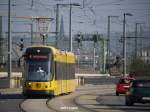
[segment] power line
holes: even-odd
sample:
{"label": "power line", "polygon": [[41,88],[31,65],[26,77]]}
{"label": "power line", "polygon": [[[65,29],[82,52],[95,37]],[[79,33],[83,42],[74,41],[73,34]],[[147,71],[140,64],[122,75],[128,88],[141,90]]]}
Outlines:
{"label": "power line", "polygon": [[98,4],[98,3],[93,6],[101,6],[110,5],[114,5],[116,3],[122,2],[120,0],[118,1],[119,0],[111,2],[102,3]]}

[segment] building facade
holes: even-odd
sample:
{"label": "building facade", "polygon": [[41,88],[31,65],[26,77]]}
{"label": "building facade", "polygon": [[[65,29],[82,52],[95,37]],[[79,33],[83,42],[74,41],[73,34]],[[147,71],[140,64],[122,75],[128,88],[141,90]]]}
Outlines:
{"label": "building facade", "polygon": [[150,46],[148,46],[144,47],[141,51],[138,52],[138,56],[141,57],[142,61],[143,59],[145,63],[150,64]]}

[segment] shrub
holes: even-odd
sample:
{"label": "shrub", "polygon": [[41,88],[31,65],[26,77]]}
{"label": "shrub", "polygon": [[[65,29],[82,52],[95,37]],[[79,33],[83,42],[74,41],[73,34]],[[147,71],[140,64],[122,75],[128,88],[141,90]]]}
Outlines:
{"label": "shrub", "polygon": [[149,75],[150,77],[150,64],[145,63],[142,59],[137,59],[133,61],[133,62],[130,66],[130,72],[134,73],[136,76],[145,76]]}

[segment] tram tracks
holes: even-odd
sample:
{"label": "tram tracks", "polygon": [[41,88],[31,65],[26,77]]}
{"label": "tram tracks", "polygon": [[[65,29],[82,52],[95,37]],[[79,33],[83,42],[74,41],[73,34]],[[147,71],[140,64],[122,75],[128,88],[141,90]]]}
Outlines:
{"label": "tram tracks", "polygon": [[[39,111],[32,109],[32,111],[23,107],[22,104],[26,102],[33,102],[32,99],[25,99],[21,102],[20,103],[20,108],[21,112],[103,112],[112,112],[110,111],[122,112],[123,110],[128,112],[129,111],[134,111],[132,112],[140,111],[144,111],[148,112],[150,109],[150,108],[145,105],[146,106],[139,105],[131,107],[126,106],[122,103],[124,103],[121,97],[124,97],[122,96],[116,97],[111,91],[107,91],[107,89],[105,89],[103,93],[99,93],[96,91],[83,93],[81,94],[77,93],[68,95],[60,96],[52,98],[44,99],[40,99],[45,102],[46,103],[44,103],[48,110],[46,111]],[[75,110],[70,110],[70,111],[66,109],[61,109],[61,105],[58,104],[62,101],[63,104],[64,102],[64,106],[73,107],[73,106],[75,107],[76,105],[77,109]],[[110,102],[105,100],[109,100],[115,100],[117,101],[115,105],[115,101]],[[51,102],[55,102],[54,104],[55,106],[49,104],[53,103]],[[46,108],[41,105],[40,109],[41,108]],[[113,97],[112,99],[106,97]],[[108,98],[106,99],[104,98]]]}
{"label": "tram tracks", "polygon": [[52,98],[48,99],[50,98],[46,99],[40,99],[42,98],[38,99],[30,98],[32,99],[24,99],[21,103],[20,101],[19,107],[21,112],[55,112],[57,111],[53,109],[55,108],[52,108],[49,106],[48,105],[47,101],[48,103],[51,99]]}
{"label": "tram tracks", "polygon": [[53,99],[48,99],[46,102],[46,104],[49,109],[54,111],[55,112],[60,112],[58,111],[49,105],[48,104],[49,101]]}
{"label": "tram tracks", "polygon": [[[98,93],[97,90],[96,91],[90,92],[84,93],[86,94],[81,94],[75,97],[74,100],[73,100],[76,105],[85,110],[84,112],[100,112],[100,111],[96,109],[98,105],[99,106],[100,105],[98,101],[96,100],[98,96],[99,98],[99,94],[96,93]],[[109,94],[112,92],[107,91],[109,92],[104,93],[100,93],[103,95],[104,94]],[[105,89],[106,92],[108,89]]]}
{"label": "tram tracks", "polygon": [[23,106],[21,106],[24,101],[28,99],[26,99],[22,100],[19,104],[19,106],[20,112],[27,112],[21,107]]}
{"label": "tram tracks", "polygon": [[[90,93],[92,92],[90,91],[91,92],[85,90],[86,91],[79,91],[66,96],[56,97],[50,102],[49,101],[50,106],[49,104],[48,106],[57,112],[69,112],[73,111],[78,112],[99,112],[97,111],[96,111],[90,108],[86,108],[83,104],[82,106],[82,102],[81,105],[79,101],[78,103],[78,99],[81,99],[79,98],[86,95],[95,94],[99,92],[99,90],[95,89],[91,90],[95,92]],[[63,101],[64,105],[62,105],[63,106],[65,107],[62,109],[61,109],[61,105],[59,101]],[[58,105],[59,104],[59,107],[56,107],[55,103],[56,104]],[[86,103],[88,103],[87,101]],[[55,102],[56,101],[58,102]]]}
{"label": "tram tracks", "polygon": [[[73,111],[80,112],[99,112],[95,109],[91,108],[87,108],[84,104],[88,103],[87,101],[83,102],[84,103],[78,101],[81,100],[79,101],[83,100],[79,98],[86,96],[87,95],[91,96],[96,99],[96,97],[98,97],[100,92],[103,91],[105,91],[104,94],[112,90],[109,90],[106,88],[99,90],[96,88],[92,90],[92,93],[91,91],[87,91],[85,87],[83,91],[82,89],[82,91],[78,90],[74,93],[67,95],[60,96],[52,98],[44,99],[45,100],[40,99],[42,100],[36,100],[39,101],[44,102],[42,103],[46,105],[44,106],[43,106],[39,103],[38,105],[42,106],[41,108],[46,108],[48,109],[48,112],[67,112]],[[25,103],[30,103],[30,104],[37,103],[34,100],[30,99],[25,99],[21,102],[20,107],[22,109],[19,109],[23,111],[21,112],[31,112],[31,111],[32,110],[32,112],[34,112],[33,110],[34,110],[34,109],[29,109],[25,108],[26,107],[22,105]],[[95,100],[95,103],[96,101],[98,105],[100,103]],[[42,111],[38,111],[35,109],[35,111],[37,112],[41,112]],[[47,111],[45,111],[43,112],[47,112]],[[33,104],[35,105],[37,104]]]}
{"label": "tram tracks", "polygon": [[72,93],[68,95],[59,96],[55,97],[52,99],[48,99],[46,103],[48,107],[48,109],[49,107],[51,111],[52,110],[56,112],[83,112],[87,112],[89,111],[85,111],[85,108],[84,111],[83,110],[83,109],[79,107],[81,106],[76,105],[75,101],[74,103],[74,99],[76,96],[80,96],[75,93]]}

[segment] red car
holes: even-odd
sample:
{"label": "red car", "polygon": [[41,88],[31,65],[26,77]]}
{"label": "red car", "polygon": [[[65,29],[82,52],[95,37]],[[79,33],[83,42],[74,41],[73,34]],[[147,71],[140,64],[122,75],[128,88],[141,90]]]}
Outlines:
{"label": "red car", "polygon": [[119,96],[119,94],[125,94],[129,89],[130,84],[133,79],[134,81],[134,78],[128,77],[122,77],[124,78],[120,78],[116,86],[116,96]]}

